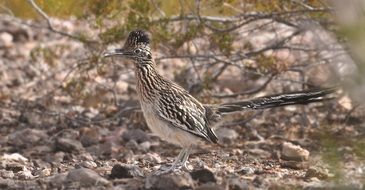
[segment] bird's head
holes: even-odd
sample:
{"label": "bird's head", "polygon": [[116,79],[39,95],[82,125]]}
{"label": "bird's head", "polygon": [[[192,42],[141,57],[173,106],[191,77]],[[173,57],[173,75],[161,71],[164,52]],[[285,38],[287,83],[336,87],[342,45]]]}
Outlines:
{"label": "bird's head", "polygon": [[135,30],[131,32],[130,32],[127,39],[122,48],[118,49],[107,50],[103,55],[104,57],[108,57],[117,56],[122,57],[136,61],[148,61],[152,60],[152,55],[151,53],[149,43],[150,45],[150,38],[147,32],[146,32],[142,30]]}

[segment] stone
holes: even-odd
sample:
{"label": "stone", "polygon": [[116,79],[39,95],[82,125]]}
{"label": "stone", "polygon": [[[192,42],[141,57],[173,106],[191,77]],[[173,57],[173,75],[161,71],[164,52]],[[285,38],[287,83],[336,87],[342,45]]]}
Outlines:
{"label": "stone", "polygon": [[22,171],[18,171],[20,172],[16,173],[16,176],[20,179],[25,180],[32,179],[36,176],[33,176],[31,171],[24,167]]}
{"label": "stone", "polygon": [[43,177],[50,176],[52,171],[52,169],[50,168],[44,168],[42,169],[36,173],[40,176],[38,177]]}
{"label": "stone", "polygon": [[9,48],[9,47],[13,46],[13,36],[10,34],[6,32],[1,32],[0,35],[0,47],[5,47]]}
{"label": "stone", "polygon": [[234,140],[236,140],[237,139],[239,135],[238,134],[235,130],[227,128],[222,128],[224,127],[220,128],[215,131],[218,137],[222,142],[226,144],[230,144],[234,142]]}
{"label": "stone", "polygon": [[233,190],[244,190],[253,189],[253,188],[249,186],[249,184],[245,181],[237,177],[233,177],[228,179],[228,189]]}
{"label": "stone", "polygon": [[251,167],[244,167],[240,168],[240,170],[236,173],[243,175],[247,175],[254,174],[255,173],[255,169]]}
{"label": "stone", "polygon": [[140,177],[144,176],[143,173],[139,167],[134,165],[126,165],[116,164],[118,165],[114,165],[111,171],[110,177],[113,178],[127,178]]}
{"label": "stone", "polygon": [[15,173],[22,171],[25,169],[25,165],[23,164],[22,164],[15,162],[3,162],[4,165],[5,163],[5,169],[8,170],[13,171]]}
{"label": "stone", "polygon": [[173,174],[157,175],[152,175],[148,176],[145,183],[145,189],[162,190],[183,189],[193,189],[194,187],[194,182],[191,177],[188,173],[184,173],[180,175],[172,173]]}
{"label": "stone", "polygon": [[192,178],[193,179],[199,181],[200,183],[215,182],[217,181],[214,175],[210,170],[206,169],[200,169],[196,170],[193,170],[190,174]]}
{"label": "stone", "polygon": [[141,160],[142,163],[147,164],[158,164],[162,163],[162,159],[160,155],[156,153],[145,153],[147,154],[139,155],[136,157],[140,160]]}
{"label": "stone", "polygon": [[308,162],[294,161],[282,161],[281,163],[281,167],[286,168],[301,170],[302,169],[307,169],[309,167],[309,163]]}
{"label": "stone", "polygon": [[146,132],[145,132],[140,129],[133,129],[125,131],[122,135],[123,140],[126,142],[131,141],[129,140],[133,140],[135,141],[139,144],[150,140],[150,138]]}
{"label": "stone", "polygon": [[210,182],[208,183],[203,184],[199,186],[194,190],[225,190],[226,188],[222,185]]}
{"label": "stone", "polygon": [[18,147],[28,147],[32,146],[32,147],[36,145],[43,140],[49,139],[48,138],[48,136],[45,131],[34,129],[27,128],[19,131],[17,131],[9,135],[9,143]]}
{"label": "stone", "polygon": [[316,166],[312,166],[308,168],[305,175],[306,178],[314,178],[314,177],[319,179],[322,180],[326,179],[332,176],[334,174],[330,174],[328,170],[328,169],[322,167]]}
{"label": "stone", "polygon": [[99,143],[100,139],[101,139],[99,129],[95,127],[85,127],[80,130],[80,141],[84,147],[86,147],[94,145],[98,143]]}
{"label": "stone", "polygon": [[84,148],[80,141],[78,141],[73,139],[65,138],[58,138],[55,144],[56,150],[59,150],[70,153],[75,152],[80,152],[84,150]]}
{"label": "stone", "polygon": [[15,176],[13,171],[4,170],[0,170],[0,177],[7,179],[5,178],[7,178],[11,179],[15,177],[13,176]]}
{"label": "stone", "polygon": [[98,167],[97,166],[97,165],[94,161],[90,161],[86,160],[88,161],[83,161],[80,165],[85,168],[90,168],[90,169]]}
{"label": "stone", "polygon": [[289,142],[284,142],[282,146],[282,158],[286,160],[303,161],[309,160],[308,159],[310,154],[308,150],[304,149],[297,145],[295,145]]}
{"label": "stone", "polygon": [[75,169],[70,171],[67,176],[66,179],[66,181],[71,182],[76,182],[80,183],[81,186],[87,186],[89,187],[97,184],[101,184],[104,185],[109,184],[109,181],[102,177],[94,171],[90,169],[84,168],[78,168],[80,169]]}
{"label": "stone", "polygon": [[15,161],[21,163],[25,163],[29,160],[28,159],[18,153],[7,154],[5,153],[1,158],[0,156],[0,160],[13,161]]}
{"label": "stone", "polygon": [[139,144],[139,148],[143,151],[147,152],[151,147],[151,143],[148,141],[144,141],[146,142],[143,142]]}
{"label": "stone", "polygon": [[67,179],[67,173],[59,173],[61,174],[56,174],[51,177],[47,178],[49,179],[49,182],[52,186],[57,187],[61,187]]}

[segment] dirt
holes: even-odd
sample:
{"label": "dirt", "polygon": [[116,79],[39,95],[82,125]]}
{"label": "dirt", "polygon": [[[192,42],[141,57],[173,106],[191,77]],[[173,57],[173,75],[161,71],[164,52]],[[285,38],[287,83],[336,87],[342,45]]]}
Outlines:
{"label": "dirt", "polygon": [[[277,108],[259,112],[250,111],[227,116],[221,124],[216,126],[218,135],[222,139],[218,145],[204,143],[193,150],[188,166],[191,171],[185,171],[159,176],[151,175],[160,167],[171,162],[180,151],[179,147],[160,140],[149,131],[141,113],[136,96],[133,74],[131,67],[120,64],[105,65],[103,60],[98,59],[95,64],[91,58],[93,54],[98,55],[99,51],[91,51],[82,43],[55,33],[45,28],[37,28],[18,23],[7,17],[0,17],[0,24],[0,109],[0,189],[77,189],[81,188],[100,189],[270,189],[314,189],[343,188],[362,189],[364,181],[364,109],[360,106],[353,110],[345,109],[337,99],[305,106],[294,106],[287,108]],[[158,69],[164,73],[173,73],[189,63],[182,59],[175,67],[163,61]],[[84,26],[80,23],[59,20],[57,27],[71,26],[64,31],[73,32]],[[280,86],[280,80],[276,80],[263,90],[263,94],[275,93]],[[214,88],[220,92],[230,92],[223,86]],[[43,25],[39,22],[20,21],[35,25]],[[345,96],[340,91],[336,96]],[[79,90],[83,84],[87,88]]]}

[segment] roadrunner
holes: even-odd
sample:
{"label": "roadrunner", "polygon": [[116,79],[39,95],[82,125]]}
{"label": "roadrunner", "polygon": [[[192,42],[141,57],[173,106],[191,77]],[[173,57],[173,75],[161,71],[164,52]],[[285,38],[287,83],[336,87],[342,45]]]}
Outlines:
{"label": "roadrunner", "polygon": [[250,109],[260,109],[299,104],[306,104],[314,102],[323,101],[324,97],[334,91],[334,89],[325,89],[297,92],[267,96],[251,100],[228,103],[217,105],[207,105],[201,103],[180,86],[172,81],[161,76],[156,70],[150,47],[150,39],[148,34],[141,30],[135,30],[130,33],[123,47],[120,49],[109,50],[104,53],[104,57],[119,56],[132,60],[137,80],[137,89],[143,113],[150,130],[164,140],[173,143],[182,147],[181,151],[170,168],[160,170],[159,174],[170,172],[182,167],[186,170],[186,164],[192,147],[198,143],[198,141],[203,140],[213,143],[218,143],[218,138],[211,126],[220,119],[220,115]]}

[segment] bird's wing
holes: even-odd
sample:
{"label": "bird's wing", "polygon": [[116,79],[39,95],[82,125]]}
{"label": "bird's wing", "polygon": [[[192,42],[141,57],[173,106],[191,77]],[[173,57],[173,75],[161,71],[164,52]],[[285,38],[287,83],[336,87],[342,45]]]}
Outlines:
{"label": "bird's wing", "polygon": [[162,119],[166,121],[173,126],[180,129],[195,135],[212,142],[217,142],[217,138],[213,131],[209,127],[205,117],[205,109],[196,99],[191,96],[186,92],[179,90],[169,89],[161,92],[160,97],[155,107],[158,111],[158,116]]}

